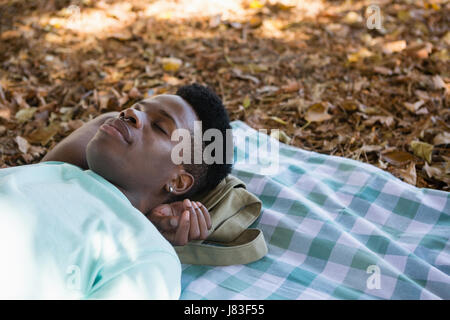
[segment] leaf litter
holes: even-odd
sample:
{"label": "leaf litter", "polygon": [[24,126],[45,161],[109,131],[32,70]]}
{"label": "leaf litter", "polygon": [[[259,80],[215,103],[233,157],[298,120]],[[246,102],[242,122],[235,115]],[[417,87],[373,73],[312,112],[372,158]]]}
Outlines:
{"label": "leaf litter", "polygon": [[195,81],[210,85],[222,98],[232,120],[242,120],[254,128],[280,129],[271,135],[283,142],[308,150],[359,160],[379,167],[416,186],[449,191],[450,176],[450,84],[449,61],[450,33],[449,29],[450,5],[449,1],[378,1],[383,25],[381,29],[369,29],[366,24],[368,18],[366,10],[372,1],[279,0],[239,1],[198,0],[158,1],[133,0],[129,1],[56,0],[40,1],[7,0],[0,3],[0,166],[5,167],[39,162],[46,152],[80,126],[104,112],[121,110],[141,99],[164,93],[174,93],[178,87]]}

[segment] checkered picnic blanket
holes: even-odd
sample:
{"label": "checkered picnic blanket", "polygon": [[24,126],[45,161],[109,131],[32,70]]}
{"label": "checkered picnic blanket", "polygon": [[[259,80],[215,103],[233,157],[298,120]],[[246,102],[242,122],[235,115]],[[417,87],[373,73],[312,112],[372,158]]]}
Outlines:
{"label": "checkered picnic blanket", "polygon": [[[268,245],[269,252],[266,257],[254,263],[224,267],[183,265],[181,299],[430,299],[450,299],[450,193],[436,190],[416,188],[373,166],[349,159],[315,153],[280,144],[277,172],[264,173],[260,166],[246,163],[246,158],[251,154],[249,146],[258,146],[258,139],[265,135],[238,121],[232,123],[235,140],[235,162],[233,174],[245,182],[249,190],[258,196],[263,202],[262,214],[252,227],[257,227],[262,230]],[[235,138],[241,136],[249,137],[246,143]]]}

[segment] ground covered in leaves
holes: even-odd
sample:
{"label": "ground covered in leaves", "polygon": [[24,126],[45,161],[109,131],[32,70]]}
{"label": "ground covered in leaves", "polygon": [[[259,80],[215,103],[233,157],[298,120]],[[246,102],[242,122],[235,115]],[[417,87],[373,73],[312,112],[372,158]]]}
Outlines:
{"label": "ground covered in leaves", "polygon": [[[449,86],[450,6],[449,1],[334,1],[316,0],[294,1],[185,0],[77,1],[50,0],[46,1],[0,0],[0,166],[5,167],[38,162],[49,149],[84,123],[104,112],[124,109],[140,99],[163,93],[174,93],[179,86],[196,81],[210,85],[222,98],[232,118],[244,121],[254,128],[281,129],[279,140],[304,149],[354,159],[372,164],[390,172],[413,185],[449,191],[450,179],[450,129]],[[382,21],[377,20],[377,8]]]}

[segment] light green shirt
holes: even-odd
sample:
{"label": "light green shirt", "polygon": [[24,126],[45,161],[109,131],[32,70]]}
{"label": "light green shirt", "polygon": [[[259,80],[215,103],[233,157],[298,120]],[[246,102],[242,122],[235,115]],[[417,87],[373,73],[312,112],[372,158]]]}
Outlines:
{"label": "light green shirt", "polygon": [[0,299],[178,299],[180,294],[181,276],[181,264],[172,246],[162,236],[151,222],[138,210],[134,207],[119,189],[102,177],[90,170],[84,170],[71,164],[55,161],[50,161],[36,164],[0,169]]}

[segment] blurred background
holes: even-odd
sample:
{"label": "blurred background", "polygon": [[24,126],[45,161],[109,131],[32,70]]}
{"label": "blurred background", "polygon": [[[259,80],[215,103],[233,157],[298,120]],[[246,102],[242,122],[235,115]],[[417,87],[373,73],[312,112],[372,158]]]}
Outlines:
{"label": "blurred background", "polygon": [[5,167],[38,162],[50,148],[86,122],[104,112],[121,110],[141,99],[164,93],[174,93],[180,85],[197,82],[211,86],[223,100],[233,120],[242,120],[254,128],[281,129],[278,137],[282,142],[308,150],[354,159],[375,165],[414,185],[449,191],[450,179],[450,129],[449,86],[450,6],[448,1],[404,1],[246,0],[133,0],[129,1],[57,0],[40,1],[0,0],[0,166]]}

